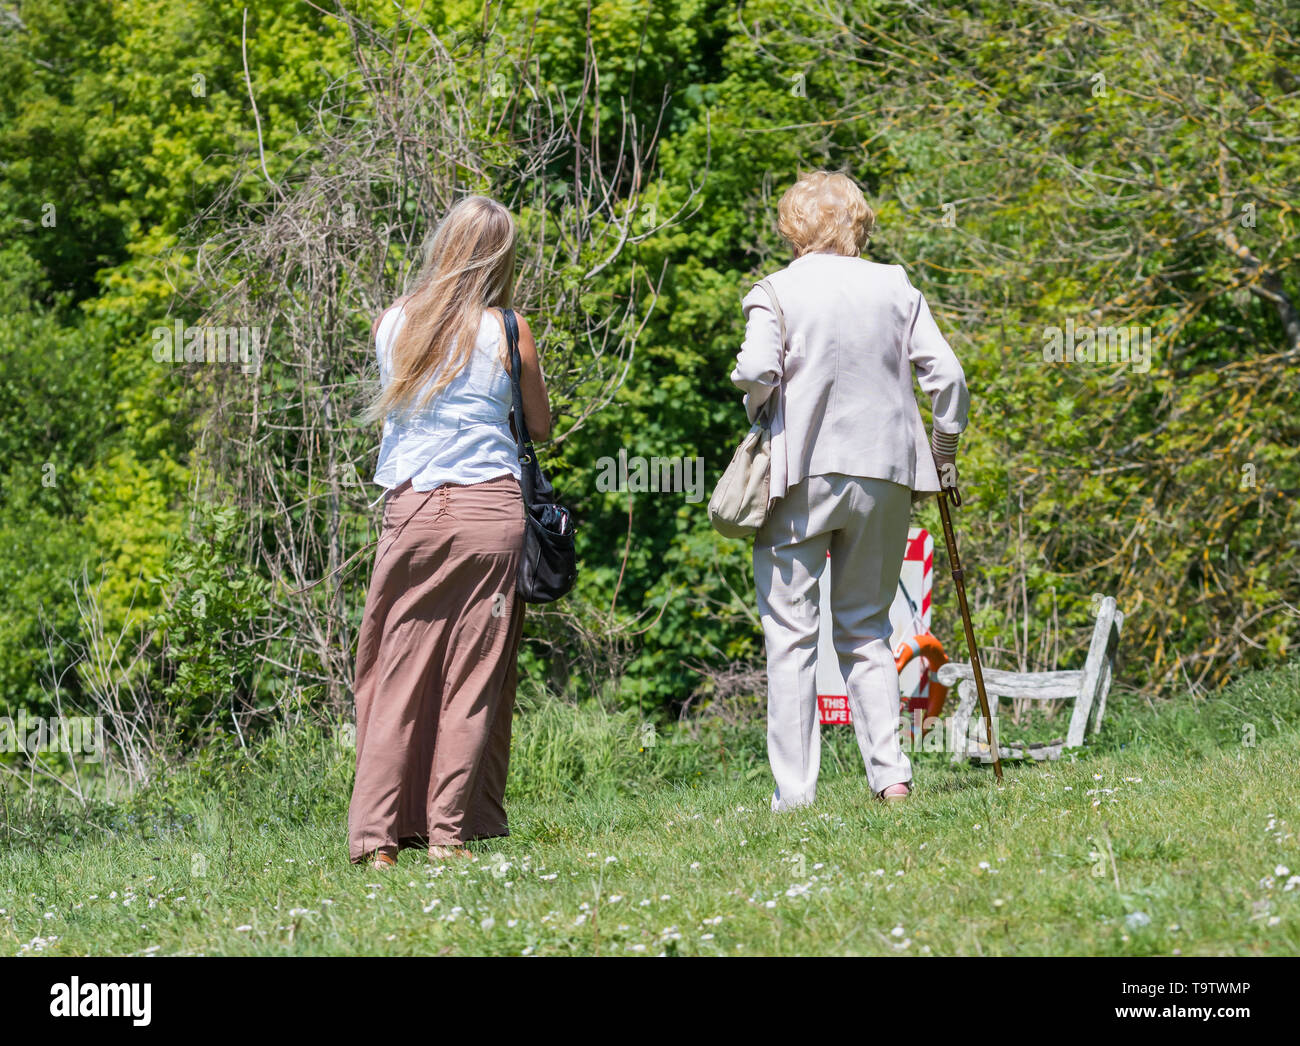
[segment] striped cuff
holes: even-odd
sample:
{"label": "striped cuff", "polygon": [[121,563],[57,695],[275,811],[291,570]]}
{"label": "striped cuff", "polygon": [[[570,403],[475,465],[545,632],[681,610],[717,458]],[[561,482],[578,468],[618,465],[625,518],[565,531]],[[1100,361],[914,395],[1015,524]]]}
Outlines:
{"label": "striped cuff", "polygon": [[933,453],[948,456],[955,456],[957,451],[960,433],[947,434],[933,431],[931,435],[930,445]]}

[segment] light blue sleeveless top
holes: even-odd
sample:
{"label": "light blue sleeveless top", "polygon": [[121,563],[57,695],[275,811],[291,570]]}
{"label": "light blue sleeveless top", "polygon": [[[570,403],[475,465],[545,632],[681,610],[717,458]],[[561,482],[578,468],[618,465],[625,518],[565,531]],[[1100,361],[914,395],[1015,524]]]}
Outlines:
{"label": "light blue sleeveless top", "polygon": [[[520,476],[516,447],[507,422],[512,401],[511,380],[500,359],[502,333],[494,311],[484,309],[475,346],[467,366],[423,410],[390,413],[384,422],[382,440],[374,482],[390,490],[410,479],[415,491],[427,491],[444,484],[470,485],[503,475]],[[375,337],[381,384],[386,387],[391,379],[391,349],[405,319],[404,307],[391,308],[382,318]]]}

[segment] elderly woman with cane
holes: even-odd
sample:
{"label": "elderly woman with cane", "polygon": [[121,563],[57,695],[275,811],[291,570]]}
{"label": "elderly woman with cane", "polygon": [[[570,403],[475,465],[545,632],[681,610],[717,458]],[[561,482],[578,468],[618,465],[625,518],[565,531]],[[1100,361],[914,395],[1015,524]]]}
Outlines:
{"label": "elderly woman with cane", "polygon": [[[831,599],[834,645],[849,697],[852,721],[872,792],[880,799],[902,799],[909,795],[913,771],[898,739],[899,681],[889,643],[889,613],[904,555],[913,495],[954,485],[957,440],[967,423],[968,395],[962,367],[901,266],[872,263],[860,256],[874,225],[874,215],[858,186],[842,174],[815,172],[800,177],[779,203],[778,231],[793,249],[794,261],[758,284],[743,300],[747,331],[731,380],[743,390],[749,420],[770,417],[770,511],[754,540],[753,567],[768,664],[768,748],[775,785],[771,809],[781,812],[814,801],[821,758],[816,676],[819,623],[819,584],[829,553],[835,569]],[[913,390],[913,376],[932,403],[933,427],[928,442]]]}

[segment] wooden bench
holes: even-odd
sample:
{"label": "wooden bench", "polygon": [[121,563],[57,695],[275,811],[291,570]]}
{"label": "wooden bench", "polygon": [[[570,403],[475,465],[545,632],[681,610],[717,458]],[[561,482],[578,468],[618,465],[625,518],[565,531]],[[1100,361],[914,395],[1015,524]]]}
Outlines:
{"label": "wooden bench", "polygon": [[[1095,734],[1100,727],[1114,671],[1119,639],[1124,617],[1111,596],[1101,601],[1085,665],[1082,670],[1022,673],[984,669],[983,676],[991,710],[997,719],[997,699],[1005,698],[1035,701],[1074,700],[1066,737],[1046,742],[998,744],[1001,759],[1058,759],[1063,750],[1082,746],[1086,732]],[[991,763],[993,758],[982,728],[977,738],[967,739],[970,722],[979,701],[970,664],[951,662],[939,668],[937,681],[950,688],[957,683],[959,702],[950,729],[954,763],[970,759]]]}

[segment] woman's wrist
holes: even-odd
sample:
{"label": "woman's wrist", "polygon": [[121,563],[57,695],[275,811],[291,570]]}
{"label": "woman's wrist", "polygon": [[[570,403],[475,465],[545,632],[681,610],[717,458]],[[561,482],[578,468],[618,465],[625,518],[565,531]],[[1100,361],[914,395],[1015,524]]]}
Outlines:
{"label": "woman's wrist", "polygon": [[960,433],[947,434],[932,430],[930,443],[932,452],[937,455],[952,457],[956,455]]}

